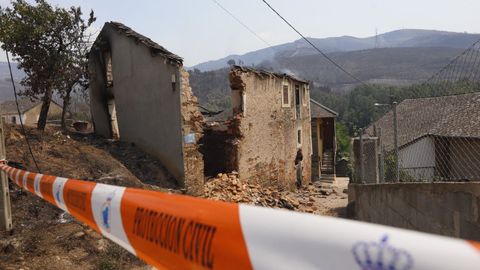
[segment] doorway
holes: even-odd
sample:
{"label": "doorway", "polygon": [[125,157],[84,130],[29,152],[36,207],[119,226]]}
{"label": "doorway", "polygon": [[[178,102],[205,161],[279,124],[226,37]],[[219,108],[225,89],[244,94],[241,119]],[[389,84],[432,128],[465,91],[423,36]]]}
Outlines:
{"label": "doorway", "polygon": [[110,121],[110,125],[111,135],[112,139],[119,139],[120,137],[120,135],[118,125],[116,110],[115,102],[114,98],[112,98],[107,101],[108,110]]}

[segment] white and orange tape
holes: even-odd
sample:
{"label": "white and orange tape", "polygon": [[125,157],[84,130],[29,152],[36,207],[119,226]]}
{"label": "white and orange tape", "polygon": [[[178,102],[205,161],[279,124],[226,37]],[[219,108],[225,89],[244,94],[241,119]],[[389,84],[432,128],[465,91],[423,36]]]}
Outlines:
{"label": "white and orange tape", "polygon": [[479,243],[353,221],[231,203],[220,202],[179,195],[166,194],[158,192],[107,185],[91,182],[33,173],[0,164],[0,169],[6,172],[11,180],[21,187],[57,206],[148,263],[160,269],[290,269],[403,270],[480,269],[480,247]]}

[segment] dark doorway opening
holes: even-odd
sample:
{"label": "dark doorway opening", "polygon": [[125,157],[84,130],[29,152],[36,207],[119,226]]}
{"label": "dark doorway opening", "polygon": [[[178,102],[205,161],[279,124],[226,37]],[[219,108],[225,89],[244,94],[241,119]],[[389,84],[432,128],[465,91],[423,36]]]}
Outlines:
{"label": "dark doorway opening", "polygon": [[238,171],[237,156],[237,148],[235,144],[236,137],[228,132],[227,130],[220,130],[206,129],[204,131],[204,135],[200,141],[200,152],[202,153],[204,161],[204,172],[205,176],[212,177],[216,176],[219,173],[228,173],[234,171]]}

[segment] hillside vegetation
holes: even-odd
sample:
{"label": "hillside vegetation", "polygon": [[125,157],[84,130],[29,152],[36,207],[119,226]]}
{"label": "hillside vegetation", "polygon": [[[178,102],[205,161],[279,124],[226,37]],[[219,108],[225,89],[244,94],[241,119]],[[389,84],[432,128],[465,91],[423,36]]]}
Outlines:
{"label": "hillside vegetation", "polygon": [[[381,34],[377,36],[362,38],[347,36],[324,38],[307,38],[319,48],[327,53],[338,52],[346,52],[363,50],[367,50],[375,48],[415,48],[413,47],[436,48],[441,47],[459,49],[464,49],[480,39],[480,34],[459,33],[433,30],[409,29],[402,29]],[[287,56],[289,57],[315,55],[318,53],[303,40],[300,39],[293,42],[278,45],[254,51],[241,55],[230,55],[223,58],[198,64],[192,67],[204,71],[208,71],[228,67],[228,61],[232,59],[238,63],[240,61],[247,65],[258,65],[265,61],[275,61],[276,57]]]}

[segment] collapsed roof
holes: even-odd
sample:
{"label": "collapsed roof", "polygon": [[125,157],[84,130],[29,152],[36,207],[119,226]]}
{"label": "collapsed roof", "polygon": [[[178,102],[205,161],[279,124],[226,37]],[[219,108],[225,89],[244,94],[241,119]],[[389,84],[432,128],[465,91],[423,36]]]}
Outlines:
{"label": "collapsed roof", "polygon": [[255,69],[250,67],[234,65],[231,70],[234,70],[249,73],[253,73],[259,76],[260,77],[269,77],[286,78],[294,80],[299,82],[308,84],[309,82],[305,80],[301,79],[290,74],[284,73],[277,73],[259,69]]}
{"label": "collapsed roof", "polygon": [[153,41],[149,38],[133,30],[127,26],[119,22],[106,22],[100,33],[97,38],[92,47],[101,47],[105,43],[104,36],[106,29],[113,29],[119,33],[134,40],[136,43],[140,43],[149,48],[153,55],[159,55],[164,57],[180,65],[183,65],[183,58],[169,51],[165,48],[157,43]]}

